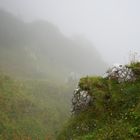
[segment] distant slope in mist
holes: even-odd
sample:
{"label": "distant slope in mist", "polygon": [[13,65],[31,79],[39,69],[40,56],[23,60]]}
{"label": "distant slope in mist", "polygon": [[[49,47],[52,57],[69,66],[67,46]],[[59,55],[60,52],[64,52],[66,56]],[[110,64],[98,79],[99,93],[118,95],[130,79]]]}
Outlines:
{"label": "distant slope in mist", "polygon": [[14,75],[24,77],[31,77],[42,78],[50,76],[51,77],[63,78],[69,75],[70,72],[72,72],[84,75],[93,74],[98,74],[102,73],[105,69],[106,65],[102,59],[99,53],[88,40],[84,39],[78,40],[80,39],[71,39],[66,37],[60,32],[58,28],[51,23],[44,21],[37,21],[30,23],[26,23],[9,13],[2,10],[0,10],[0,71],[7,72]]}

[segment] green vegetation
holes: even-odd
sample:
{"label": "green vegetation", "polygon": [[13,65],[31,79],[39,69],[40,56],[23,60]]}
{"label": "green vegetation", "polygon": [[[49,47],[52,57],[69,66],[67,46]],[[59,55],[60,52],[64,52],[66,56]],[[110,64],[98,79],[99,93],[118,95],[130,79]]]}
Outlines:
{"label": "green vegetation", "polygon": [[70,103],[69,99],[72,91],[72,87],[69,87],[65,85],[56,85],[55,83],[51,83],[46,81],[34,80],[23,80],[25,81],[14,80],[8,76],[2,75],[0,75],[0,140],[30,140],[28,139],[34,140],[38,139],[40,140],[51,139],[55,139],[56,134],[57,134],[64,123],[68,118],[69,115]]}
{"label": "green vegetation", "polygon": [[65,126],[57,138],[59,140],[72,140],[70,139],[77,140],[139,140],[140,138],[140,63],[136,62],[129,65],[128,67],[131,67],[136,77],[136,79],[134,82],[130,82],[118,83],[115,79],[111,79],[99,77],[86,77],[81,79],[79,83],[79,87],[84,90],[87,90],[89,94],[93,97],[93,101],[92,102],[85,111],[82,112],[77,115],[72,116],[70,120],[65,124]]}
{"label": "green vegetation", "polygon": [[[55,25],[46,21],[34,21],[30,23],[26,23],[10,13],[0,9],[0,140],[25,140],[29,139],[36,140],[54,139],[64,123],[70,115],[70,107],[71,103],[70,101],[77,77],[82,74],[94,72],[95,73],[101,73],[106,66],[105,62],[101,58],[98,52],[88,40],[84,39],[80,40],[67,38],[63,35]],[[93,71],[92,67],[97,69]],[[89,62],[89,55],[91,60]]]}
{"label": "green vegetation", "polygon": [[[105,70],[106,66],[98,52],[88,40],[84,39],[73,39],[67,38],[51,23],[44,21],[35,21],[31,23],[26,23],[5,11],[0,10],[0,89],[0,140],[52,140],[56,139],[61,140],[123,140],[140,140],[140,63],[134,63],[134,62],[127,66],[132,69],[136,77],[135,82],[130,82],[118,83],[115,79],[111,79],[99,77],[85,77],[80,79],[79,86],[82,90],[87,90],[93,100],[88,106],[88,108],[77,115],[70,116],[70,100],[75,85],[75,81],[79,75],[89,74],[93,73],[97,74],[101,73]],[[65,123],[64,129],[62,128]]]}

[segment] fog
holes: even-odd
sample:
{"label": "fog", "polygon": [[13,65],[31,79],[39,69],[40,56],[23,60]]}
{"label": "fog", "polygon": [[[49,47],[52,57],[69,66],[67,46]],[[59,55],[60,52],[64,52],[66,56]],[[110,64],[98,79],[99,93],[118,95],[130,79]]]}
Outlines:
{"label": "fog", "polygon": [[113,63],[117,62],[122,63],[126,63],[128,60],[129,52],[131,51],[140,53],[140,43],[139,39],[140,33],[140,10],[139,8],[140,4],[139,0],[98,0],[41,0],[1,0],[0,2],[0,6],[5,9],[24,19],[26,21],[31,21],[37,19],[44,19],[49,21],[57,25],[64,34],[68,36],[73,36],[74,34],[78,34],[86,37],[91,40],[94,45],[101,53],[105,60],[109,63]]}
{"label": "fog", "polygon": [[[2,140],[9,139],[39,139],[41,140],[48,139],[52,140],[56,138],[62,129],[63,125],[70,117],[70,108],[71,104],[75,104],[72,99],[73,91],[78,86],[78,89],[75,90],[79,101],[82,99],[85,103],[89,96],[94,103],[87,102],[90,106],[94,105],[95,110],[91,110],[88,116],[86,113],[86,118],[91,118],[93,123],[98,121],[94,120],[90,115],[92,111],[94,112],[99,109],[99,113],[92,114],[96,115],[104,114],[104,103],[110,104],[114,106],[112,101],[118,102],[120,106],[119,93],[135,92],[138,93],[133,84],[132,88],[124,89],[132,83],[125,85],[125,83],[120,85],[116,82],[105,80],[100,77],[93,77],[96,76],[104,76],[105,73],[110,65],[114,63],[129,63],[129,56],[136,57],[132,54],[136,52],[140,55],[140,7],[140,0],[0,0],[0,111],[0,137]],[[96,125],[91,125],[89,120],[83,121],[81,125],[78,119],[78,128],[82,125],[82,129],[78,129],[74,127],[79,134],[85,134],[90,130],[94,129]],[[79,79],[86,76],[86,78],[81,80],[80,79],[79,87],[78,84]],[[125,87],[121,90],[116,88],[122,86]],[[121,111],[119,107],[115,108],[115,115],[117,108]],[[136,87],[138,87],[140,83],[136,83]],[[97,96],[97,110],[96,107],[96,98]],[[87,125],[94,126],[92,129]],[[138,127],[133,125],[132,129]],[[103,127],[103,132],[107,129]],[[116,122],[114,127],[116,131]],[[135,66],[131,68],[135,70]],[[83,106],[83,102],[79,103]],[[90,133],[89,137],[94,133]],[[82,83],[83,89],[80,85]],[[125,95],[121,97],[126,97],[126,93]],[[101,115],[100,121],[103,117]],[[83,97],[86,96],[86,100]]]}

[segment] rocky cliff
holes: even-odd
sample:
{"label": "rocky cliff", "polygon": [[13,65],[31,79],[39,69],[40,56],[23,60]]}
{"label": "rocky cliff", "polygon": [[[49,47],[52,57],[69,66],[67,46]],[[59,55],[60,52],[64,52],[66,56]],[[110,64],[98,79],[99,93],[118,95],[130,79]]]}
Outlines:
{"label": "rocky cliff", "polygon": [[92,139],[99,140],[136,140],[140,139],[140,108],[139,110],[140,104],[140,62],[136,62],[128,65],[115,65],[108,69],[104,76],[96,77],[87,77],[81,78],[79,82],[78,87],[74,92],[72,100],[72,114],[73,114],[71,118],[64,128],[60,135],[59,133],[58,139],[69,140],[94,140]]}

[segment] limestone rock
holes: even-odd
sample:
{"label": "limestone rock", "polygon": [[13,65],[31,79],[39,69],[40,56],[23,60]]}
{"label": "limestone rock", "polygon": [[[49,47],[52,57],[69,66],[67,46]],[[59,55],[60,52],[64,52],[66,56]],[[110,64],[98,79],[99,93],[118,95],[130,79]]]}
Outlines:
{"label": "limestone rock", "polygon": [[110,67],[106,73],[106,77],[108,77],[110,79],[117,79],[119,83],[125,82],[128,81],[134,81],[135,79],[135,77],[133,71],[131,69],[124,65],[116,64],[118,65],[114,65],[111,69]]}
{"label": "limestone rock", "polygon": [[88,91],[82,90],[79,88],[78,88],[74,90],[74,92],[72,100],[72,108],[71,112],[74,114],[76,114],[84,110],[88,107],[90,102],[91,102],[91,97],[88,93]]}

